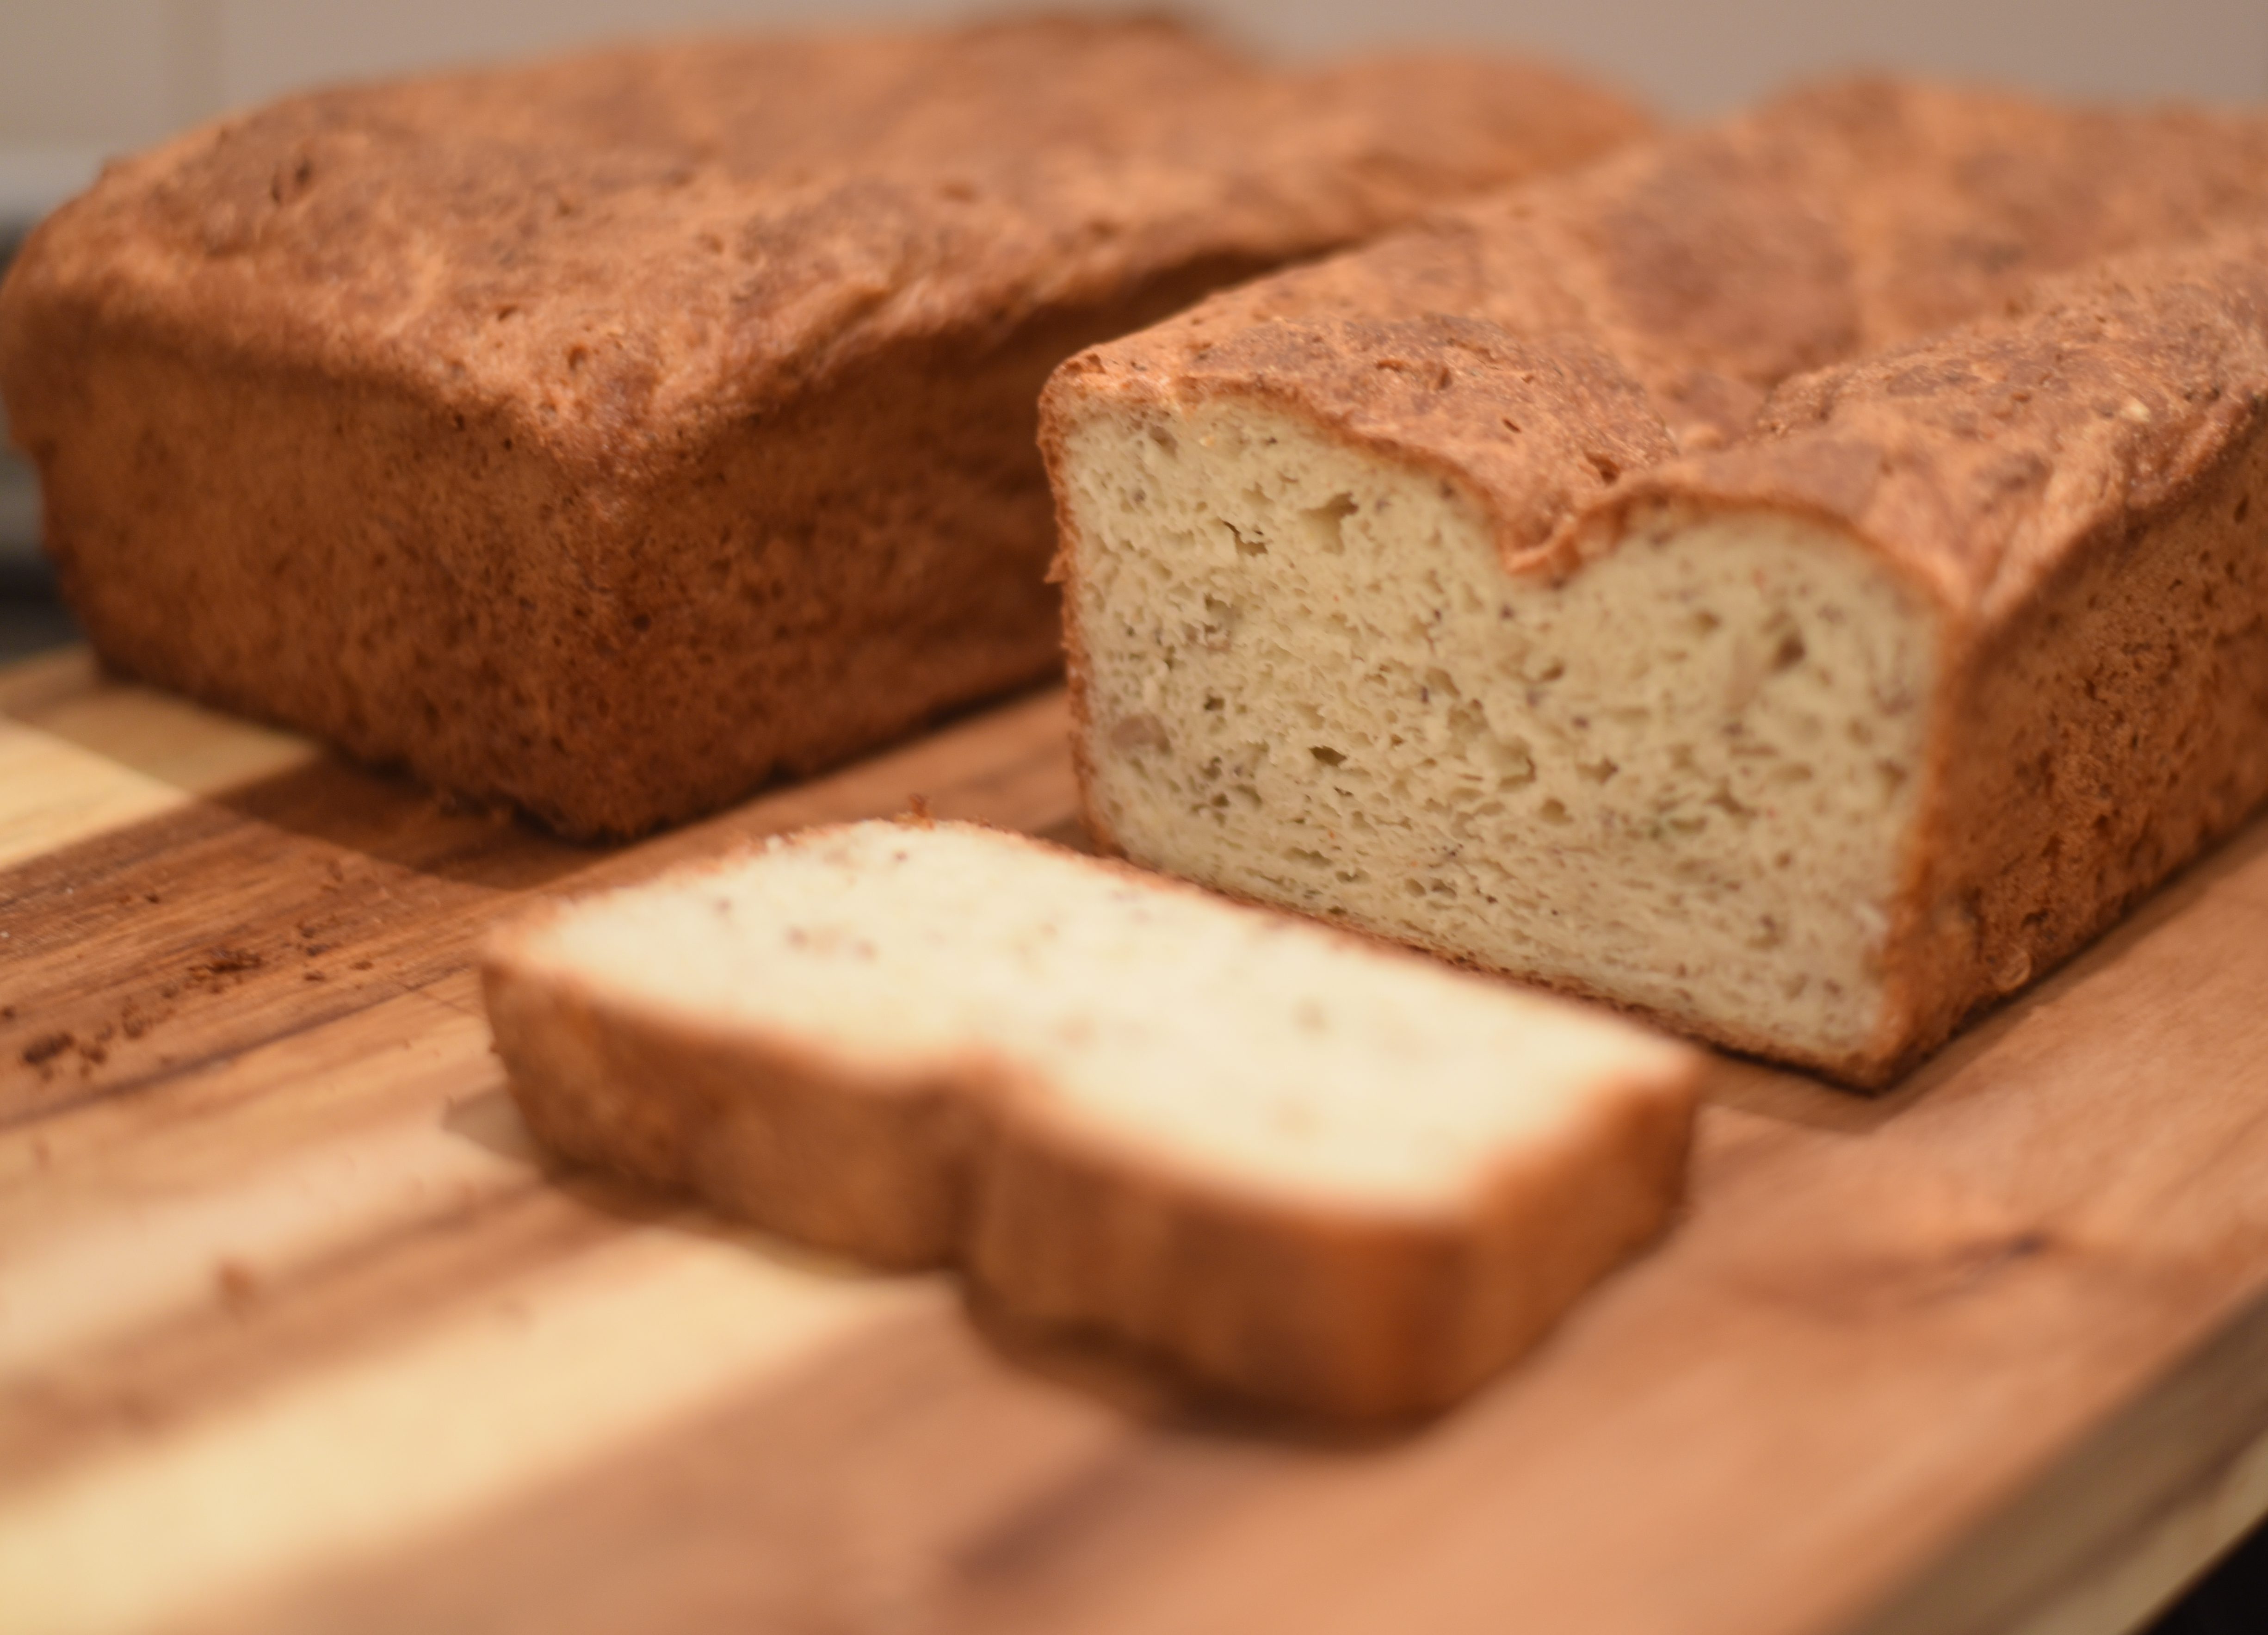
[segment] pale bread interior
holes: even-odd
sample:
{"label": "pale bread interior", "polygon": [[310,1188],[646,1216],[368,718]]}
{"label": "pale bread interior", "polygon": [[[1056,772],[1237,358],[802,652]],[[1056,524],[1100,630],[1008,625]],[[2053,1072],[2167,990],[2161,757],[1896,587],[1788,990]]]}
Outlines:
{"label": "pale bread interior", "polygon": [[1615,1018],[1060,851],[969,826],[873,823],[811,832],[713,866],[581,902],[519,939],[514,959],[533,976],[579,983],[609,1007],[786,1050],[839,1072],[848,1086],[980,1086],[1015,1104],[1012,1112],[1168,1167],[1168,1172],[1305,1204],[1429,1217],[1468,1207],[1507,1162],[1594,1161],[1600,1121],[1632,1101],[1689,1096],[1692,1054]]}
{"label": "pale bread interior", "polygon": [[1454,482],[1254,401],[1227,399],[1094,412],[1069,431],[1057,479],[1071,514],[1078,642],[1087,675],[1093,801],[1111,838],[1142,863],[1485,964],[1638,1005],[1714,1035],[1830,1062],[1863,1053],[1884,1023],[1882,947],[1909,857],[1939,634],[1926,606],[1873,556],[1826,526],[1778,514],[1642,513],[1613,548],[1561,580],[1506,571],[1482,508]]}

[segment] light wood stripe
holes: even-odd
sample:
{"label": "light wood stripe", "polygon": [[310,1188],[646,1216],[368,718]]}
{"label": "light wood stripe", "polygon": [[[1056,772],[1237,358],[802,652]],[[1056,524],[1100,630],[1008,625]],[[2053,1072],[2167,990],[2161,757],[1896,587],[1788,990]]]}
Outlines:
{"label": "light wood stripe", "polygon": [[748,1240],[646,1227],[437,1332],[413,1336],[289,1385],[244,1406],[66,1471],[0,1501],[0,1601],[11,1627],[57,1635],[93,1635],[151,1628],[261,1583],[394,1549],[558,1477],[856,1330],[946,1293],[932,1280],[815,1276],[807,1265],[785,1266]]}
{"label": "light wood stripe", "polygon": [[153,689],[101,681],[86,650],[72,649],[0,672],[0,867],[173,809],[196,798],[310,762],[320,752],[304,739],[211,711]]}
{"label": "light wood stripe", "polygon": [[[534,1154],[497,1152],[444,1125],[448,1108],[475,1086],[502,1091],[483,1022],[412,995],[377,1008],[362,1031],[384,1047],[337,1064],[320,1061],[330,1038],[287,1041],[227,1069],[291,1089],[295,1111],[307,1101],[386,1100],[387,1114],[310,1140],[289,1132],[283,1150],[264,1153],[256,1127],[269,1103],[254,1102],[130,1153],[110,1152],[96,1174],[65,1159],[34,1168],[0,1198],[0,1371],[57,1365],[60,1354],[214,1299],[217,1279],[268,1280],[340,1249],[529,1183]],[[19,1133],[11,1145],[20,1152],[40,1138]]]}

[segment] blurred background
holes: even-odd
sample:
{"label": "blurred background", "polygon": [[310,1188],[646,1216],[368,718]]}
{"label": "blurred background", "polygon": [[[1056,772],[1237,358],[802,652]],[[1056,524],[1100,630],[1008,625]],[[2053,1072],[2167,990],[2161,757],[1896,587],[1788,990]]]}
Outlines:
{"label": "blurred background", "polygon": [[[1706,117],[1794,77],[1860,64],[1999,79],[2067,95],[2250,101],[2268,99],[2268,0],[1403,0],[1390,7],[1350,0],[1182,0],[1177,8],[1275,55],[1314,55],[1386,41],[1520,46],[1616,79],[1673,116]],[[188,124],[314,83],[547,50],[635,32],[747,26],[836,26],[968,12],[962,0],[0,0],[0,261],[38,215],[90,180],[105,154],[144,145]],[[37,497],[27,470],[0,455],[0,659],[70,638],[36,548]],[[1045,0],[1054,9],[1078,9],[1079,0]]]}

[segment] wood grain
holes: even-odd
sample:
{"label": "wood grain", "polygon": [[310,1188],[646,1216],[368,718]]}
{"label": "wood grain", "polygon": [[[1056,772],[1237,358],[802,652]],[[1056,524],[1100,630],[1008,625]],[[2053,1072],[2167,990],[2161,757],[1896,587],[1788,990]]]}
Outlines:
{"label": "wood grain", "polygon": [[75,658],[0,677],[0,1629],[128,1629],[1550,1630],[1738,1635],[2082,1634],[2131,1626],[2268,1503],[2268,825],[2259,822],[2171,884],[2110,938],[1874,1101],[1728,1059],[1705,1115],[1690,1217],[1665,1248],[1609,1285],[1526,1366],[1460,1412],[1404,1436],[1347,1445],[1226,1415],[1123,1359],[972,1322],[945,1282],[868,1277],[537,1162],[504,1099],[468,967],[483,930],[534,895],[617,881],[775,829],[900,810],[918,792],[945,814],[1073,836],[1060,699],[1028,698],[661,841],[611,852],[566,846],[95,674]]}

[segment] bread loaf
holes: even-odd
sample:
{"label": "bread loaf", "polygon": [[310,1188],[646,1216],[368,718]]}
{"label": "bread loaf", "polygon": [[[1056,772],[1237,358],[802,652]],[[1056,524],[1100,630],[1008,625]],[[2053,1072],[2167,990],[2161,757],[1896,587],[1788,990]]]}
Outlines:
{"label": "bread loaf", "polygon": [[997,1308],[1032,1323],[1101,1329],[1238,1394],[1311,1413],[1370,1418],[1440,1408],[1528,1347],[1583,1290],[1664,1227],[1681,1189],[1697,1056],[1612,1018],[1021,838],[967,826],[872,823],[819,831],[547,913],[498,935],[483,961],[488,1008],[517,1100],[533,1131],[558,1153],[681,1191],[789,1236],[900,1267],[957,1262]]}
{"label": "bread loaf", "polygon": [[1870,82],[1813,92],[1435,220],[1348,256],[1258,283],[1064,365],[1042,416],[1059,497],[1083,789],[1098,839],[1143,862],[1503,971],[1608,998],[1709,1038],[1871,1086],[1893,1077],[1975,1009],[2049,968],[2268,794],[2268,379],[2261,238],[2242,225],[2268,203],[2268,122],[2191,114],[2069,112],[1981,93]]}
{"label": "bread loaf", "polygon": [[1592,156],[1638,130],[1641,118],[1615,98],[1517,63],[1382,59],[1277,74],[1159,22],[1049,19],[922,33],[693,42],[295,98],[129,158],[33,233],[0,297],[0,381],[14,435],[40,464],[60,583],[106,662],[225,705],[299,727],[465,795],[512,801],[572,835],[629,834],[719,806],[769,777],[837,761],[958,704],[1042,678],[1060,663],[1046,481],[1033,447],[1035,400],[1049,368],[1079,346],[1160,317],[1220,284],[1366,237],[1435,203]]}

